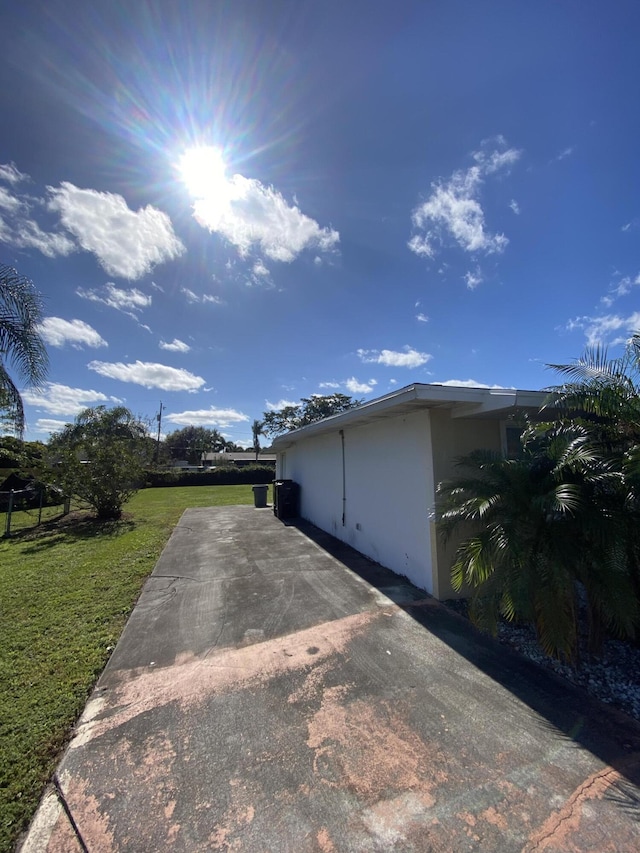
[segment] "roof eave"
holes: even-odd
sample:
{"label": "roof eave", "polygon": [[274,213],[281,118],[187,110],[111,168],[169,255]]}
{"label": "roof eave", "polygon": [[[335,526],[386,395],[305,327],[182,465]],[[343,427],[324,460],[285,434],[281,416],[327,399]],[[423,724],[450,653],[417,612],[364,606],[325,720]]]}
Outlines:
{"label": "roof eave", "polygon": [[412,384],[344,412],[307,425],[278,437],[272,442],[272,450],[281,452],[300,440],[317,435],[355,425],[363,425],[385,417],[397,415],[424,408],[442,408],[453,409],[452,417],[459,418],[491,417],[501,413],[523,409],[539,409],[546,396],[545,392],[510,389],[493,389],[425,384]]}

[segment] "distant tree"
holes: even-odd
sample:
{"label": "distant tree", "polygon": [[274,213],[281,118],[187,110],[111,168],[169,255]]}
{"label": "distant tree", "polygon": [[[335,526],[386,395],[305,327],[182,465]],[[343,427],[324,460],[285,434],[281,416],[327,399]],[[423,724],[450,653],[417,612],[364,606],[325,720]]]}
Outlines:
{"label": "distant tree", "polygon": [[210,429],[200,426],[188,426],[170,433],[165,437],[164,444],[173,460],[185,459],[192,465],[200,465],[204,454],[210,452],[221,452],[228,449],[228,443],[216,429]]}
{"label": "distant tree", "polygon": [[144,472],[153,455],[153,443],[148,440],[147,425],[124,407],[107,408],[100,406],[86,409],[77,416],[73,424],[69,424],[60,432],[51,437],[47,450],[52,482],[63,490],[65,494],[76,497],[90,505],[100,519],[116,519],[120,517],[123,505],[133,496],[143,482]]}
{"label": "distant tree", "polygon": [[258,462],[261,446],[260,445],[260,435],[263,433],[264,421],[254,420],[252,425],[253,443],[253,449],[255,453],[255,458]]}
{"label": "distant tree", "polygon": [[227,441],[226,447],[226,451],[232,453],[241,453],[245,451],[244,447],[238,444],[231,441]]}
{"label": "distant tree", "polygon": [[24,431],[25,420],[22,399],[14,380],[9,373],[9,367],[14,368],[17,374],[29,387],[40,387],[45,380],[48,367],[48,356],[39,328],[42,317],[42,301],[31,281],[9,266],[0,266],[0,427],[7,428],[21,437]]}
{"label": "distant tree", "polygon": [[32,474],[40,468],[46,447],[41,441],[28,442],[13,436],[0,436],[0,468],[12,468],[17,469],[24,474]]}
{"label": "distant tree", "polygon": [[309,398],[302,398],[299,404],[286,406],[279,410],[265,412],[263,418],[263,434],[273,437],[323,419],[350,410],[360,405],[364,402],[340,393],[328,395],[314,395]]}

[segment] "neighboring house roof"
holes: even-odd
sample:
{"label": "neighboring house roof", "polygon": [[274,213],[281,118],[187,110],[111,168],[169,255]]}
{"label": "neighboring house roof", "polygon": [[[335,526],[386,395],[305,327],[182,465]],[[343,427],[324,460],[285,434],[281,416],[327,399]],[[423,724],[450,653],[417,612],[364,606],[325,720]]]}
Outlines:
{"label": "neighboring house roof", "polygon": [[[255,461],[255,450],[239,453],[228,452],[218,453],[210,452],[205,454],[203,458],[206,462],[221,461],[231,462],[246,461]],[[275,461],[277,457],[275,453],[261,451],[258,456],[258,461]]]}
{"label": "neighboring house roof", "polygon": [[33,478],[24,478],[15,472],[12,472],[4,481],[0,486],[0,492],[15,490],[14,491],[22,490],[30,486],[33,482]]}
{"label": "neighboring house roof", "polygon": [[549,396],[547,392],[512,389],[491,389],[416,383],[365,403],[353,409],[310,424],[282,435],[272,442],[273,451],[282,451],[298,440],[348,426],[359,426],[384,418],[407,414],[422,408],[445,408],[451,410],[451,416],[457,418],[479,418],[502,419],[519,410],[538,411]]}

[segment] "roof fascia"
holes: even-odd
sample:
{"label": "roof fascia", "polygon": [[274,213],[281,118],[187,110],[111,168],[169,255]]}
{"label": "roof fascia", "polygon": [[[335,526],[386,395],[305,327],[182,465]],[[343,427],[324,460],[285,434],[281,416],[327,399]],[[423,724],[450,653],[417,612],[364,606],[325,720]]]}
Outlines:
{"label": "roof fascia", "polygon": [[281,435],[272,441],[272,451],[281,452],[298,441],[316,435],[340,429],[392,413],[393,409],[415,402],[417,408],[434,408],[439,407],[451,409],[454,418],[476,417],[495,412],[527,408],[539,409],[546,396],[545,392],[508,389],[471,388],[430,384],[413,384],[344,412]]}

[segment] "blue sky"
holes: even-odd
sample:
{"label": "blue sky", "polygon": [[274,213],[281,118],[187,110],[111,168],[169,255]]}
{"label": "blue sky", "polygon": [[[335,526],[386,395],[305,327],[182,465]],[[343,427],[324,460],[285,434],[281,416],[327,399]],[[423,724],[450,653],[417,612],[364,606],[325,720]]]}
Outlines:
{"label": "blue sky", "polygon": [[164,405],[163,432],[191,424],[215,427],[236,442],[251,443],[251,421],[268,408],[312,394],[337,391],[369,399],[416,381],[539,389],[555,382],[545,364],[571,361],[589,344],[605,343],[614,355],[640,323],[640,176],[638,104],[640,9],[635,2],[401,0],[166,2],[22,1],[0,11],[3,47],[0,59],[0,259],[31,278],[45,297],[44,333],[51,359],[49,385],[38,395],[26,390],[27,437],[44,439],[86,406],[119,402],[150,418]]}

